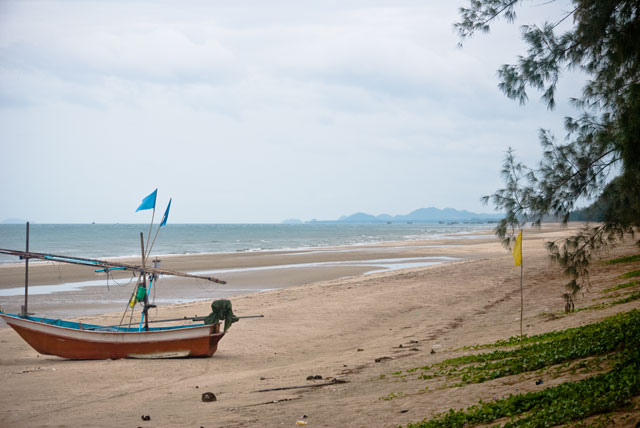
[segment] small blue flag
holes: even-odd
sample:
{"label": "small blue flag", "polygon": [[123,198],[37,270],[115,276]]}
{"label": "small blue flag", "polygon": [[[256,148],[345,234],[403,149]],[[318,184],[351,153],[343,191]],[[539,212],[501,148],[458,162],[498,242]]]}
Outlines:
{"label": "small blue flag", "polygon": [[157,189],[156,189],[149,195],[143,199],[141,204],[140,205],[136,210],[136,212],[143,210],[151,209],[155,209],[156,200],[157,194]]}
{"label": "small blue flag", "polygon": [[167,221],[171,204],[171,198],[170,200],[167,207],[162,219],[161,223],[160,223],[159,227],[165,226]]}

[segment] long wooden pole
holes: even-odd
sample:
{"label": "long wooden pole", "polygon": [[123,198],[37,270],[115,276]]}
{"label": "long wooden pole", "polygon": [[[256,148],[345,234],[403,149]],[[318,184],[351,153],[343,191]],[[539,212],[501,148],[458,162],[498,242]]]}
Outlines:
{"label": "long wooden pole", "polygon": [[[168,319],[154,320],[149,321],[149,323],[171,322],[188,321],[196,322],[198,321],[202,321],[208,317],[204,316],[199,316],[197,317],[188,317]],[[264,315],[253,315],[249,316],[238,316],[237,318],[241,319],[264,318]],[[139,323],[132,323],[130,324],[121,324],[121,326],[137,325]]]}
{"label": "long wooden pole", "polygon": [[[25,260],[25,297],[23,309],[22,314],[24,318],[28,317],[28,275],[29,259],[28,256]],[[29,251],[29,222],[26,223],[26,253],[30,252]]]}
{"label": "long wooden pole", "polygon": [[140,233],[141,253],[142,265],[143,270],[145,266],[145,248],[143,234],[144,233],[140,232]]}

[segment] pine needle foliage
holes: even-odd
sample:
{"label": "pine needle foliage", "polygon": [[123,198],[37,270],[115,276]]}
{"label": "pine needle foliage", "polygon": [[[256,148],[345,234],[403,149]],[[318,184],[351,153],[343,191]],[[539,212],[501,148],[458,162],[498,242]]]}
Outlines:
{"label": "pine needle foliage", "polygon": [[[568,70],[579,70],[588,77],[581,94],[571,99],[580,116],[565,118],[566,141],[559,143],[550,131],[541,129],[539,135],[543,155],[538,165],[530,168],[518,162],[512,149],[508,149],[502,171],[505,187],[482,199],[507,213],[497,227],[496,233],[507,247],[511,245],[515,230],[527,221],[539,226],[545,216],[551,215],[565,223],[580,200],[596,200],[594,210],[602,214],[603,223],[593,226],[587,225],[576,235],[562,242],[550,242],[548,246],[552,259],[562,267],[570,278],[564,297],[572,308],[574,295],[589,283],[589,267],[593,257],[615,245],[624,237],[633,236],[640,226],[640,42],[640,2],[629,0],[572,0],[570,8],[541,25],[522,25],[522,37],[527,46],[527,53],[519,57],[516,63],[504,65],[498,70],[499,88],[506,96],[523,104],[529,100],[528,89],[541,92],[541,100],[550,109],[555,109],[557,85],[561,74]],[[463,41],[477,33],[487,33],[492,23],[500,19],[515,23],[517,9],[525,4],[551,8],[556,1],[540,2],[520,0],[469,0],[468,7],[459,9],[460,21],[453,25]],[[572,23],[567,31],[558,32],[559,25]]]}

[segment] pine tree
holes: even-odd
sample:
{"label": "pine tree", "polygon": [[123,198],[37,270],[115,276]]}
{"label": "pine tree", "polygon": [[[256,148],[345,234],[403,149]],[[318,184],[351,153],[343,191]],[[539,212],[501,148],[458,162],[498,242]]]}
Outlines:
{"label": "pine tree", "polygon": [[[626,236],[633,236],[640,225],[640,1],[604,0],[572,0],[572,10],[542,25],[522,25],[522,37],[527,46],[526,55],[520,56],[516,64],[504,65],[498,70],[499,88],[506,96],[523,104],[528,101],[527,89],[542,91],[542,100],[549,109],[554,109],[557,83],[563,70],[580,70],[588,77],[581,94],[571,100],[580,112],[580,117],[565,117],[566,142],[559,144],[549,130],[541,130],[539,138],[543,151],[539,164],[532,169],[516,161],[512,149],[508,150],[502,173],[506,187],[482,199],[507,213],[496,229],[496,233],[508,247],[515,231],[526,220],[539,226],[544,216],[549,214],[561,218],[565,225],[580,199],[596,200],[595,206],[602,216],[603,222],[594,226],[588,225],[564,242],[547,242],[552,259],[562,266],[571,279],[564,296],[571,307],[576,293],[589,282],[589,266],[594,255],[613,246]],[[515,22],[517,8],[528,2],[521,0],[469,0],[469,7],[460,9],[460,21],[453,25],[463,41],[478,32],[488,32],[492,23],[499,19]],[[574,22],[568,31],[558,34],[556,28],[568,19]],[[551,1],[538,4],[546,7]]]}

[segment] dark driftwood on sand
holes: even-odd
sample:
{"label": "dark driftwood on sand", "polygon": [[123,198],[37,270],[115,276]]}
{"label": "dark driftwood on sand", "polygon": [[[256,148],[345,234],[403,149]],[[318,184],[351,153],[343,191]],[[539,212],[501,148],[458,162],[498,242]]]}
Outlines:
{"label": "dark driftwood on sand", "polygon": [[295,389],[309,388],[326,386],[340,384],[349,383],[345,380],[333,379],[332,381],[323,383],[294,386],[284,387],[271,388],[258,390],[252,392],[262,392],[277,391]]}

